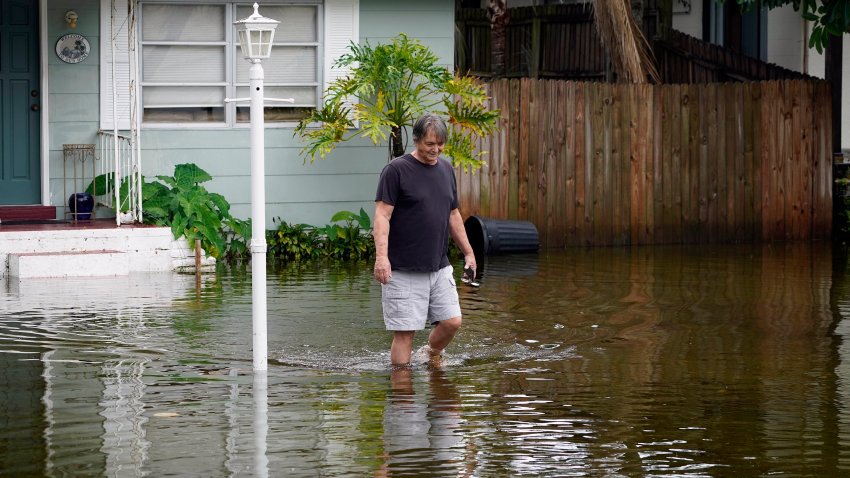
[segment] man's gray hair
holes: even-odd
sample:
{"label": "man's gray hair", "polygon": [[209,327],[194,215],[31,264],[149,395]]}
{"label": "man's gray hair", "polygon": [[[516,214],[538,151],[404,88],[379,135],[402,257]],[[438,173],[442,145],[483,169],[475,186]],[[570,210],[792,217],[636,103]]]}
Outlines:
{"label": "man's gray hair", "polygon": [[426,137],[428,130],[432,132],[438,141],[445,143],[447,136],[447,126],[444,120],[438,115],[430,113],[425,113],[414,123],[412,135],[414,143],[418,143],[425,135]]}

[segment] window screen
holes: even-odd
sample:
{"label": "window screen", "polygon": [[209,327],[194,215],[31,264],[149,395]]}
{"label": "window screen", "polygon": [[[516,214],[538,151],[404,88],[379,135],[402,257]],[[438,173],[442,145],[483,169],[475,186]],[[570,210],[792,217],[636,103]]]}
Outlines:
{"label": "window screen", "polygon": [[[249,121],[249,102],[225,104],[224,98],[248,98],[249,62],[243,59],[233,21],[250,16],[254,12],[250,3],[226,2],[203,4],[176,4],[146,2],[141,5],[141,53],[143,121],[147,123],[193,123],[198,122],[232,124]],[[259,8],[262,15],[279,21],[270,58],[263,61],[265,98],[294,98],[295,104],[266,101],[265,115],[268,121],[297,121],[318,105],[321,84],[320,71],[322,64],[320,57],[320,9],[318,4],[264,4]]]}

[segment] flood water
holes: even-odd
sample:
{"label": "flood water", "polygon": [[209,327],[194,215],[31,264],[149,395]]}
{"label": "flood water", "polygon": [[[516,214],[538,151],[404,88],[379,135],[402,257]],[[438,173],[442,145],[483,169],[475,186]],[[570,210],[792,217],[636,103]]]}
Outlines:
{"label": "flood water", "polygon": [[[824,244],[575,249],[488,258],[479,289],[459,284],[465,323],[439,370],[417,363],[411,371],[391,373],[387,366],[390,337],[380,318],[380,287],[371,277],[371,264],[288,264],[270,267],[268,275],[269,373],[252,374],[250,273],[244,266],[223,267],[197,284],[194,276],[170,274],[134,275],[128,278],[0,281],[0,476],[153,476],[334,476],[498,476],[664,476],[697,477],[756,476],[817,477],[848,476],[850,465],[850,285],[845,248]],[[418,333],[416,345],[425,343],[425,333]]]}

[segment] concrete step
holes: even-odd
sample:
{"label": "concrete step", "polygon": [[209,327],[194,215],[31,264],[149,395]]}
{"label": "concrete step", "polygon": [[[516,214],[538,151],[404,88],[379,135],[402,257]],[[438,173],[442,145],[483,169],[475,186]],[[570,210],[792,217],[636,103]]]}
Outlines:
{"label": "concrete step", "polygon": [[127,253],[115,250],[102,250],[100,251],[70,252],[48,252],[16,253],[9,254],[9,276],[23,278],[97,277],[102,276],[127,276],[130,271],[130,257]]}
{"label": "concrete step", "polygon": [[[131,272],[194,271],[194,251],[184,239],[174,240],[168,227],[119,227],[107,229],[68,229],[64,228],[53,230],[52,226],[48,229],[4,231],[0,227],[0,277],[7,276],[22,278],[36,277],[109,276],[125,274],[125,266]],[[215,259],[202,255],[202,270],[207,271],[215,267]],[[113,266],[101,262],[113,260],[117,263]]]}

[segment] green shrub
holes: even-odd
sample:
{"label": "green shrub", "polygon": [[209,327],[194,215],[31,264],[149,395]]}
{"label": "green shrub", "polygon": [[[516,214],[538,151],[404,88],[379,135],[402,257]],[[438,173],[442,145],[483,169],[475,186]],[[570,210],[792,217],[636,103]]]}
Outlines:
{"label": "green shrub", "polygon": [[349,260],[366,259],[374,256],[374,241],[371,235],[371,222],[367,213],[361,208],[359,214],[348,211],[339,211],[331,217],[331,224],[321,227],[315,227],[304,224],[290,224],[275,217],[274,223],[279,223],[276,229],[268,232],[267,237],[269,256],[286,260],[306,260],[326,258],[336,260]]}
{"label": "green shrub", "polygon": [[279,223],[276,229],[267,231],[267,237],[268,253],[270,257],[288,260],[316,259],[321,256],[321,247],[319,241],[319,236],[314,227],[304,224],[290,224],[275,217],[274,222]]}
{"label": "green shrub", "polygon": [[374,256],[374,240],[371,234],[371,222],[367,213],[361,207],[359,215],[349,211],[338,211],[331,219],[331,223],[344,222],[344,225],[330,224],[316,230],[324,239],[324,256],[333,259],[364,259]]}

